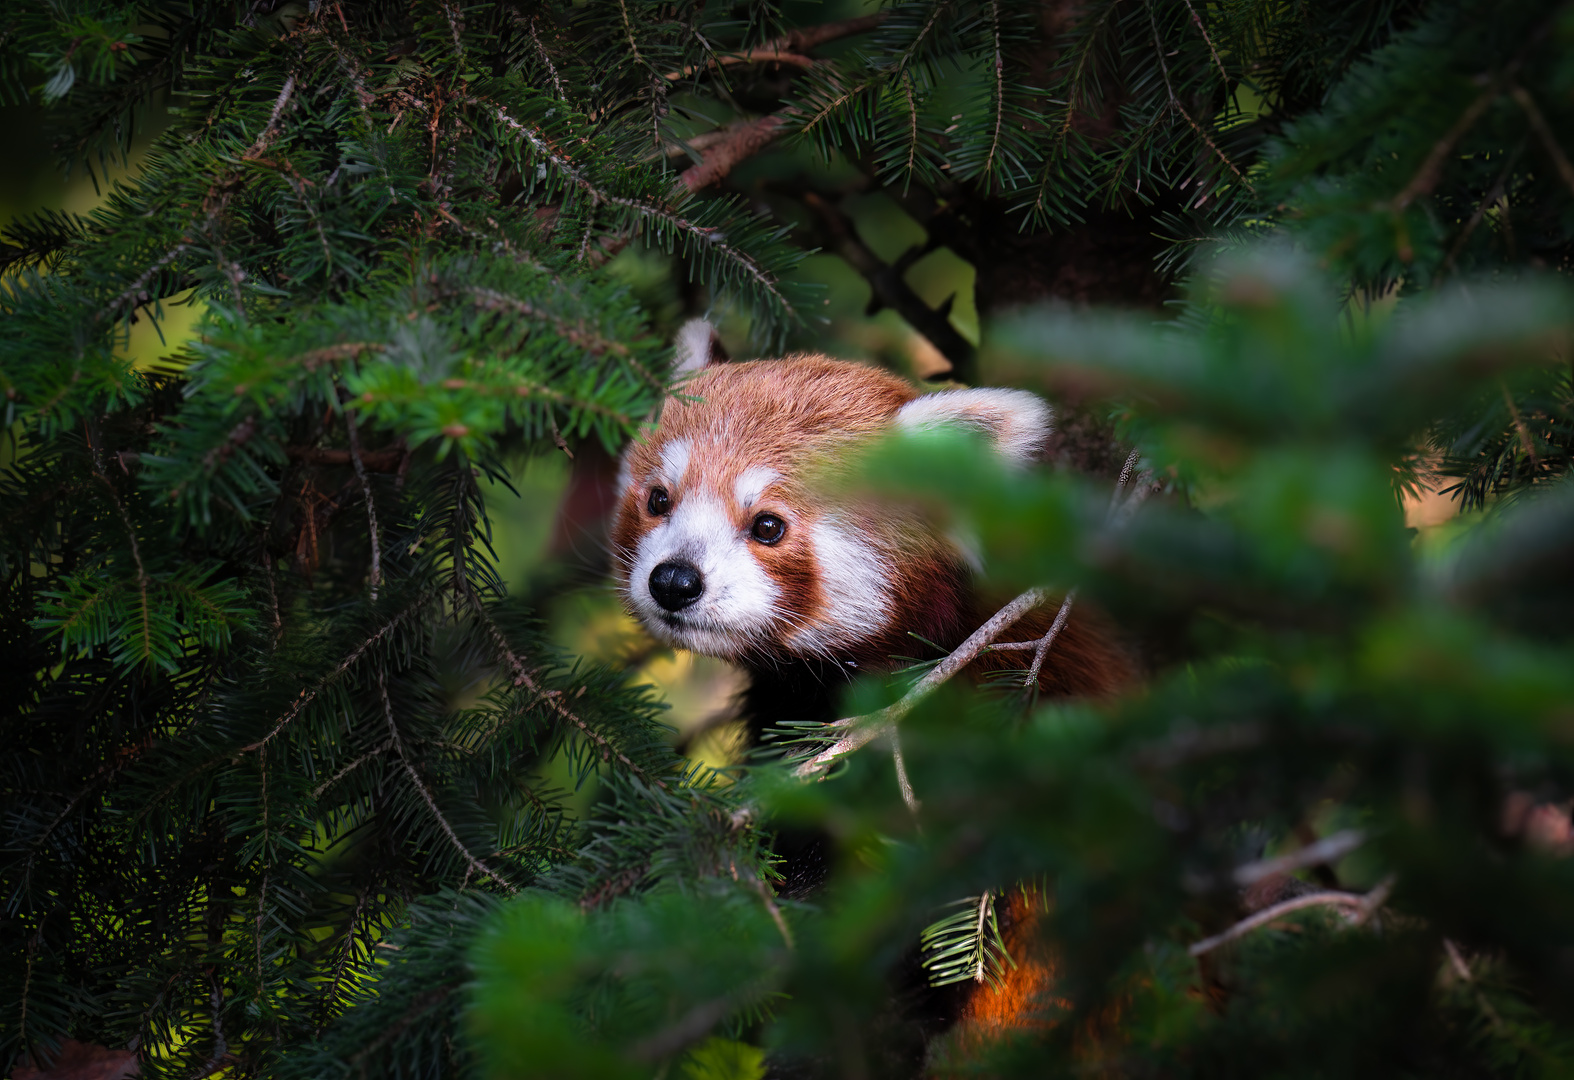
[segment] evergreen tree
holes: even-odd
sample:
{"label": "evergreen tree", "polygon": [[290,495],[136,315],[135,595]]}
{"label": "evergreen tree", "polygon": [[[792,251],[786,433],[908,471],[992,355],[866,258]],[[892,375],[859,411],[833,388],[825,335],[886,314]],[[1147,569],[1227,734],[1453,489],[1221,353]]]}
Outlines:
{"label": "evergreen tree", "polygon": [[[1559,1072],[1569,1059],[1566,810],[1570,779],[1570,294],[1562,283],[1574,230],[1574,16],[1553,3],[900,2],[877,7],[649,3],[188,4],[107,0],[7,9],[0,23],[0,75],[11,98],[47,104],[64,160],[97,170],[161,107],[172,115],[140,171],[88,216],[42,213],[6,231],[0,375],[9,434],[1,469],[5,734],[0,1063],[52,1061],[68,1039],[138,1056],[143,1076],[872,1075],[1077,1068],[1121,1075]],[[1148,642],[1149,684],[1110,703],[1035,704],[1013,688],[860,683],[846,712],[901,720],[858,753],[841,754],[846,729],[797,728],[787,757],[719,775],[676,754],[650,692],[554,649],[495,568],[485,494],[523,453],[615,452],[669,391],[665,337],[682,314],[730,311],[762,352],[816,343],[818,297],[795,268],[817,246],[837,252],[952,365],[944,376],[1023,384],[1065,401],[1055,474],[1006,475],[960,436],[877,450],[863,466],[870,482],[944,506],[983,541],[994,587],[1074,589]],[[902,985],[1009,983],[1032,965],[1054,969],[1054,994],[1021,1003],[1015,1027],[925,1028]],[[1435,472],[1490,515],[1438,553],[1410,543],[1395,494]],[[911,283],[912,266],[945,247],[975,267],[982,349]],[[771,845],[792,822],[825,829],[836,848],[831,883],[807,899],[779,891]],[[124,358],[129,327],[191,302],[204,306],[200,334],[150,368]],[[924,233],[908,251],[881,254],[854,212],[872,192],[896,204]],[[670,293],[631,289],[607,264],[631,245],[667,261]],[[559,758],[602,791],[588,820],[574,820],[547,766]],[[1004,309],[1046,299],[1147,307],[1125,318]],[[892,776],[896,729],[914,800]]]}

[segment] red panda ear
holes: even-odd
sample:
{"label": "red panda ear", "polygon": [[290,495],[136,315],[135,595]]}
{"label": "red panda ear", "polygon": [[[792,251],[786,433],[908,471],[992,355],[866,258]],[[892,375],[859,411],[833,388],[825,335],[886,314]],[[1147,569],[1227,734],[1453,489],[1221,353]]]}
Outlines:
{"label": "red panda ear", "polygon": [[1048,404],[1030,392],[1010,389],[978,388],[949,390],[923,395],[901,407],[895,415],[895,423],[903,429],[922,430],[952,424],[974,428],[988,435],[998,453],[1013,463],[1024,465],[1038,459],[1052,430],[1052,413]]}
{"label": "red panda ear", "polygon": [[675,339],[676,362],[673,372],[674,376],[693,373],[713,364],[726,362],[729,357],[714,327],[705,319],[694,319],[685,323],[679,330]]}

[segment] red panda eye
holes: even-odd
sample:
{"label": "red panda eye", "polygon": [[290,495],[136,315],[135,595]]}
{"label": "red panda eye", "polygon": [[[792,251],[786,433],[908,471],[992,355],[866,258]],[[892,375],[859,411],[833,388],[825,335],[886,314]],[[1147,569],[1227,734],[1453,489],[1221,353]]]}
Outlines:
{"label": "red panda eye", "polygon": [[774,544],[780,540],[786,531],[786,523],[779,517],[769,513],[762,513],[755,518],[751,530],[752,536],[759,542],[769,545]]}
{"label": "red panda eye", "polygon": [[662,516],[670,510],[670,498],[666,490],[660,487],[656,487],[651,491],[647,504],[647,509],[652,516]]}

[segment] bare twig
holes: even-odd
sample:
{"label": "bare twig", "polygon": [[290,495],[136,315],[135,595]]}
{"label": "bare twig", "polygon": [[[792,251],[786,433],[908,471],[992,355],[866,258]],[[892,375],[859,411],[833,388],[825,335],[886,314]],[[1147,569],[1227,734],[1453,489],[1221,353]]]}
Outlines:
{"label": "bare twig", "polygon": [[1071,589],[1066,595],[1049,629],[1037,643],[1033,659],[1024,679],[1024,686],[1036,686],[1042,668],[1051,647],[1068,620],[1076,595],[1076,589]]}
{"label": "bare twig", "polygon": [[1413,177],[1388,204],[1394,212],[1403,211],[1416,198],[1429,194],[1440,178],[1443,167],[1458,142],[1476,122],[1502,91],[1499,81],[1495,81],[1472,102],[1450,128],[1434,145]]}
{"label": "bare twig", "polygon": [[894,264],[885,263],[860,238],[852,221],[842,209],[814,191],[801,192],[801,200],[820,217],[837,253],[868,281],[872,293],[871,314],[883,307],[889,307],[936,348],[952,365],[950,377],[966,383],[971,378],[976,350],[950,323],[950,301],[932,309],[904,279],[908,265],[926,249],[917,246]]}
{"label": "bare twig", "polygon": [[755,154],[777,138],[784,124],[783,118],[775,113],[728,129],[726,137],[713,143],[703,152],[703,161],[683,171],[678,178],[682,188],[689,192],[700,190],[725,178],[738,163]]}
{"label": "bare twig", "polygon": [[665,79],[675,81],[724,65],[763,62],[775,62],[807,67],[815,63],[813,59],[803,54],[820,44],[869,31],[882,24],[889,15],[888,10],[873,14],[792,30],[753,49],[715,56],[702,65],[688,65],[680,71],[666,73]]}
{"label": "bare twig", "polygon": [[1440,277],[1450,273],[1465,245],[1490,208],[1498,204],[1503,196],[1509,175],[1526,145],[1526,140],[1522,138],[1508,156],[1501,171],[1489,189],[1476,206],[1455,240],[1439,270]]}
{"label": "bare twig", "polygon": [[1510,93],[1525,112],[1533,129],[1551,158],[1560,176],[1569,188],[1574,192],[1574,169],[1540,110],[1531,96],[1523,87],[1516,84],[1511,86]]}
{"label": "bare twig", "polygon": [[760,896],[763,904],[775,923],[782,937],[785,944],[789,950],[795,949],[795,942],[789,926],[771,894],[771,890],[762,879],[756,878],[751,880],[755,889]]}
{"label": "bare twig", "polygon": [[1191,945],[1187,951],[1194,957],[1200,956],[1222,945],[1235,940],[1294,911],[1321,906],[1334,906],[1348,909],[1352,925],[1361,925],[1385,902],[1393,887],[1394,877],[1386,878],[1365,895],[1338,891],[1325,891],[1310,893],[1276,904],[1241,921],[1220,933]]}
{"label": "bare twig", "polygon": [[365,465],[362,459],[357,426],[351,410],[343,410],[350,447],[350,455],[361,486],[366,505],[369,526],[370,548],[369,592],[372,603],[377,602],[381,573],[381,556],[379,530],[373,494]]}
{"label": "bare twig", "polygon": [[1037,588],[1027,590],[997,612],[956,649],[922,677],[900,700],[870,716],[845,718],[835,722],[831,727],[850,729],[847,734],[831,747],[799,765],[793,774],[806,778],[821,774],[834,762],[867,744],[901,719],[934,690],[966,667],[998,636],[1044,600],[1044,593]]}
{"label": "bare twig", "polygon": [[1286,874],[1308,867],[1332,862],[1361,846],[1367,839],[1366,834],[1360,830],[1351,829],[1339,831],[1298,850],[1272,859],[1260,860],[1240,866],[1233,873],[1232,877],[1237,885],[1248,887],[1266,878],[1280,874]]}
{"label": "bare twig", "polygon": [[921,804],[917,798],[907,772],[898,730],[893,724],[888,731],[896,777],[903,799],[910,812],[916,817],[919,812]]}

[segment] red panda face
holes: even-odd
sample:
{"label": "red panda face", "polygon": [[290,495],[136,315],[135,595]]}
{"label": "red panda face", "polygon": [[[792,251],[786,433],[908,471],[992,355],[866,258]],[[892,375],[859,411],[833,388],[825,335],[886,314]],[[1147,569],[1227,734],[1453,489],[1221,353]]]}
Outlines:
{"label": "red panda face", "polygon": [[944,422],[973,423],[1031,455],[1047,436],[1048,409],[1037,397],[1018,391],[951,391],[921,397],[905,381],[873,368],[814,355],[712,366],[696,374],[664,407],[656,430],[626,453],[619,479],[619,502],[613,536],[616,571],[626,604],[655,637],[667,644],[737,661],[766,663],[798,658],[861,662],[885,656],[885,638],[928,628],[936,610],[957,606],[968,575],[960,551],[908,514],[829,498],[816,481],[855,445],[897,426],[919,427]]}

